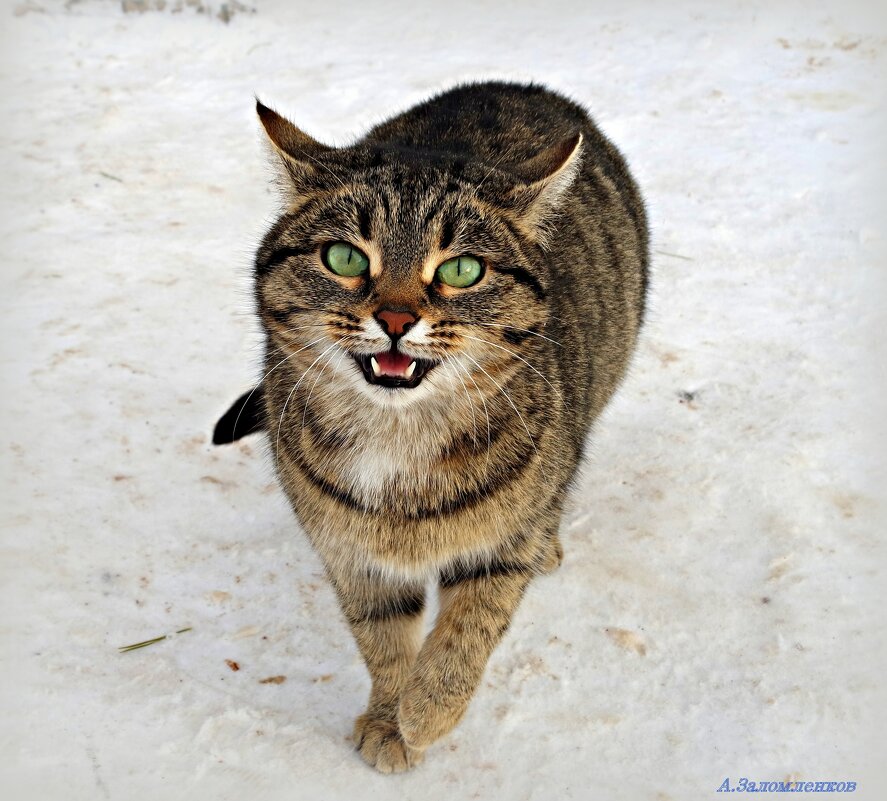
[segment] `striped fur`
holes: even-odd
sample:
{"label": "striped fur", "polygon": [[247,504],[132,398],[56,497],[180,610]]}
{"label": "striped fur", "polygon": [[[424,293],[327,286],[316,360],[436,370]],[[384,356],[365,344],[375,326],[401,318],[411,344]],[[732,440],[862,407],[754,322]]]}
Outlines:
{"label": "striped fur", "polygon": [[[382,124],[352,146],[336,149],[321,145],[261,104],[258,110],[280,165],[285,208],[257,251],[255,279],[259,314],[267,334],[266,374],[259,390],[261,413],[250,409],[250,431],[265,420],[278,473],[301,524],[322,558],[373,681],[368,708],[355,725],[355,742],[365,760],[384,772],[404,770],[419,762],[425,749],[459,722],[530,581],[560,564],[562,551],[557,532],[564,498],[582,456],[586,434],[624,375],[644,315],[649,239],[643,202],[622,158],[577,104],[539,86],[487,83],[456,87]],[[415,388],[394,390],[369,384],[352,356],[387,349],[387,337],[372,315],[382,306],[410,309],[420,320],[398,344],[410,356],[440,362]],[[438,263],[460,253],[483,257],[487,272],[477,285],[460,291],[428,283]],[[339,278],[324,267],[318,255],[325,242],[347,240],[369,256],[369,278]],[[441,611],[428,639],[419,641],[428,582],[440,585]],[[239,436],[236,420],[228,423],[230,439]]]}

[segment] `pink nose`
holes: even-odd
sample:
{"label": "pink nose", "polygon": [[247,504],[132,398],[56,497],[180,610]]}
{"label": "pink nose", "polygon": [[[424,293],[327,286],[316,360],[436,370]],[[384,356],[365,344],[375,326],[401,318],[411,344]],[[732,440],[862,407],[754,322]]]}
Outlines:
{"label": "pink nose", "polygon": [[375,316],[380,322],[388,335],[392,337],[398,337],[404,334],[418,319],[415,315],[409,312],[383,308],[377,312]]}

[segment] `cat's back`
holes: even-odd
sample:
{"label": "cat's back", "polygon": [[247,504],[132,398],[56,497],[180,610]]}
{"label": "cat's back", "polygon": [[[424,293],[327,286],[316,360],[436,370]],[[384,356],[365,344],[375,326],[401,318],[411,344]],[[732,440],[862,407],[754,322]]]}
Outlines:
{"label": "cat's back", "polygon": [[494,164],[514,164],[530,159],[548,146],[581,131],[585,140],[585,149],[594,163],[604,163],[610,167],[621,161],[618,152],[601,133],[583,107],[570,99],[541,85],[492,81],[460,85],[435,96],[376,126],[361,141],[367,144],[471,158]]}
{"label": "cat's back", "polygon": [[386,145],[400,149],[437,152],[487,161],[519,162],[532,156],[548,143],[570,135],[590,122],[586,113],[577,105],[544,87],[500,82],[486,82],[458,86],[423,102],[372,129],[363,140],[368,143]]}

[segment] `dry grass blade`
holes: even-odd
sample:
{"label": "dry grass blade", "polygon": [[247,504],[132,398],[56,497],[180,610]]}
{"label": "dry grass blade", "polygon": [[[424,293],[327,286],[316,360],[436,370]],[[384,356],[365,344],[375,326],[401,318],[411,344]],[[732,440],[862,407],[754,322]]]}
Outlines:
{"label": "dry grass blade", "polygon": [[676,253],[665,251],[659,250],[655,250],[654,253],[665,256],[678,259],[689,261],[695,261],[692,257]]}
{"label": "dry grass blade", "polygon": [[[118,650],[120,653],[124,653],[143,648],[155,644],[175,635],[163,635],[158,637],[129,645],[119,647]],[[190,631],[192,627],[187,627],[173,633],[176,635]]]}

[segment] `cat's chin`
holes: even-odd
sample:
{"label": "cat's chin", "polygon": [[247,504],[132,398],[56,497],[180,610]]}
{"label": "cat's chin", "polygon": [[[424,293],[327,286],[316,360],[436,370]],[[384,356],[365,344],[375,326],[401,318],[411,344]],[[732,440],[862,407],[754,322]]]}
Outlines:
{"label": "cat's chin", "polygon": [[420,385],[427,374],[440,363],[436,361],[413,357],[400,353],[391,352],[365,355],[353,355],[354,360],[360,369],[366,382],[371,385],[392,390],[409,390],[414,389]]}

